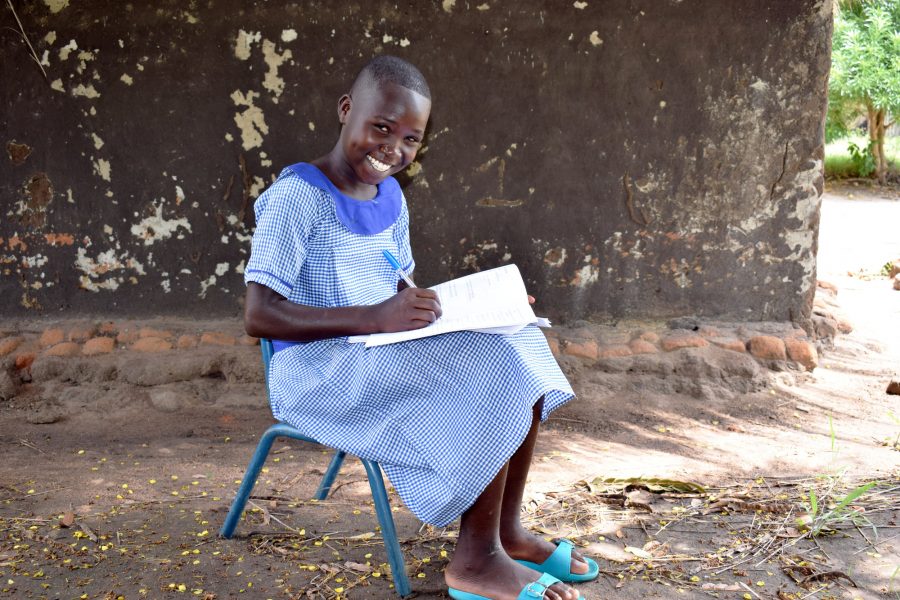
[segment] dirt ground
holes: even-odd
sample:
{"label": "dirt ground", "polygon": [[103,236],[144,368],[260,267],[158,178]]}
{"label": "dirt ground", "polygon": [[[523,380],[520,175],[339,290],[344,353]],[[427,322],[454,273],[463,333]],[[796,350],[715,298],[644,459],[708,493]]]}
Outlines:
{"label": "dirt ground", "polygon": [[[601,578],[578,587],[586,598],[861,598],[900,598],[900,397],[884,393],[891,376],[900,372],[900,295],[878,271],[886,261],[900,257],[900,199],[896,193],[846,186],[826,193],[821,221],[819,278],[837,286],[835,302],[854,326],[854,332],[838,337],[812,373],[770,372],[763,390],[743,394],[719,387],[714,395],[672,394],[651,374],[597,372],[567,363],[579,399],[555,413],[543,429],[527,493],[526,521],[543,535],[568,537],[601,562]],[[0,598],[392,598],[394,593],[365,478],[359,464],[349,459],[329,500],[309,501],[328,460],[324,449],[292,441],[277,441],[234,539],[216,537],[259,434],[271,423],[260,383],[238,383],[214,368],[204,377],[150,392],[141,382],[111,385],[102,379],[59,377],[39,391],[34,389],[0,405]],[[447,598],[440,571],[452,553],[456,529],[424,527],[392,496],[398,528],[416,598]],[[202,350],[169,356],[169,361],[216,360]],[[243,348],[234,360],[256,365],[256,348]]]}

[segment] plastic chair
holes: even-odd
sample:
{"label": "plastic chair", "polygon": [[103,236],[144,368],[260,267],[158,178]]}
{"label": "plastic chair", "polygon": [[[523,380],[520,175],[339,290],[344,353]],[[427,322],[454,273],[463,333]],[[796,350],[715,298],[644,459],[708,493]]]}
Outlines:
{"label": "plastic chair", "polygon": [[[367,473],[374,503],[396,590],[401,597],[409,595],[411,591],[402,553],[397,537],[391,510],[380,467],[377,462],[360,458]],[[286,437],[314,443],[320,443],[288,424],[278,423],[268,428],[262,436],[251,460],[220,532],[223,538],[231,538],[245,507],[246,503],[273,444],[277,437]],[[325,500],[347,453],[337,450],[314,496],[317,500]],[[273,351],[272,341],[268,339],[260,339],[264,370],[268,395],[268,370]]]}

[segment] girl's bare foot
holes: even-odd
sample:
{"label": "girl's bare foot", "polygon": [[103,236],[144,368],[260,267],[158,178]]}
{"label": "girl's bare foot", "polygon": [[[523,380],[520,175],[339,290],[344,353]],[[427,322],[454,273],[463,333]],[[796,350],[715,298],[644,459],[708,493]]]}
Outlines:
{"label": "girl's bare foot", "polygon": [[[542,563],[558,548],[555,544],[533,534],[521,527],[517,527],[514,531],[501,532],[502,547],[511,558],[519,560],[524,560],[538,564]],[[580,553],[573,549],[570,570],[572,574],[583,574],[588,572],[589,566]]]}
{"label": "girl's bare foot", "polygon": [[[461,554],[458,548],[445,570],[445,580],[449,587],[495,600],[515,600],[525,586],[537,580],[542,574],[517,563],[504,552],[502,548],[497,547],[488,553]],[[545,600],[577,600],[580,596],[575,589],[563,583],[558,583],[545,590],[544,595]]]}

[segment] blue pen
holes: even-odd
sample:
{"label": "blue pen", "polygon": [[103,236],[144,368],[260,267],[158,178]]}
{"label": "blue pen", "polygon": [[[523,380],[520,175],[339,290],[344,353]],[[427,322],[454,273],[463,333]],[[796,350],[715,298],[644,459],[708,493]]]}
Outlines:
{"label": "blue pen", "polygon": [[413,288],[417,287],[404,271],[399,262],[389,250],[383,250],[383,254],[386,259],[395,270],[396,274],[410,287]]}

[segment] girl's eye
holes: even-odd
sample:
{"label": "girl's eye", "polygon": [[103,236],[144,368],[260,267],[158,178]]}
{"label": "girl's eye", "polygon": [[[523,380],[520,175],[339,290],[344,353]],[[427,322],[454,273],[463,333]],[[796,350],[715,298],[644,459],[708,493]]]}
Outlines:
{"label": "girl's eye", "polygon": [[407,142],[413,145],[419,145],[422,143],[417,138],[413,137],[407,137]]}
{"label": "girl's eye", "polygon": [[377,128],[380,132],[385,133],[389,133],[389,130],[388,126],[382,124],[379,124],[375,125],[376,130]]}

